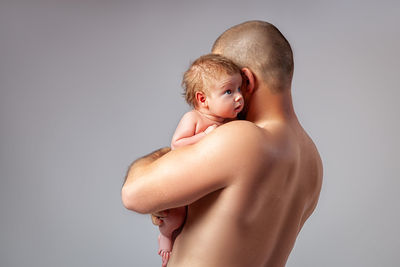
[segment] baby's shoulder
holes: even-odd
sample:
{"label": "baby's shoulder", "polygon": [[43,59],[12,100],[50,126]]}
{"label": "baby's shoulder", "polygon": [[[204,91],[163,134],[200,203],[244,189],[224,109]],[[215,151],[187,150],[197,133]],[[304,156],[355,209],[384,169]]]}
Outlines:
{"label": "baby's shoulder", "polygon": [[187,112],[181,117],[180,124],[195,124],[201,120],[201,116],[199,114],[196,110],[192,110]]}
{"label": "baby's shoulder", "polygon": [[201,119],[201,114],[200,116],[199,112],[194,109],[192,110],[191,110],[185,113],[182,117],[182,119],[187,120],[197,120]]}

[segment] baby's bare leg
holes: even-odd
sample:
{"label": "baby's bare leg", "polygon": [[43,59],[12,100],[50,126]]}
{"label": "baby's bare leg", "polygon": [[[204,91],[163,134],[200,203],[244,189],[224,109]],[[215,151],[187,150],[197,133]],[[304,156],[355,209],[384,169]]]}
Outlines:
{"label": "baby's bare leg", "polygon": [[159,249],[158,253],[162,258],[162,266],[164,267],[167,265],[173,245],[173,234],[175,230],[179,229],[182,225],[185,219],[186,215],[186,207],[181,207],[177,208],[168,210],[168,215],[162,219],[163,223],[159,226],[160,234],[158,239],[159,245]]}

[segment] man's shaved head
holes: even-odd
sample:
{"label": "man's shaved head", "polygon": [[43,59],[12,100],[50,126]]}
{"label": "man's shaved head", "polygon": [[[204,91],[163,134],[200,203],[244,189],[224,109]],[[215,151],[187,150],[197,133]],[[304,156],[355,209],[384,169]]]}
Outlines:
{"label": "man's shaved head", "polygon": [[232,27],[221,34],[214,44],[212,50],[213,53],[220,54],[230,59],[241,68],[246,67],[252,71],[258,79],[262,79],[274,92],[279,92],[290,87],[293,74],[293,54],[289,43],[277,28],[272,24],[262,21],[249,21]]}

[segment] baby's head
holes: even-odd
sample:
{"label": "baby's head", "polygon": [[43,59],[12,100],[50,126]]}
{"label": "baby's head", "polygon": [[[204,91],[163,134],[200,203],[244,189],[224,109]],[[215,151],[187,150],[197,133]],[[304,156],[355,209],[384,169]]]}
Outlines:
{"label": "baby's head", "polygon": [[224,118],[235,118],[239,112],[243,109],[243,97],[241,92],[242,82],[242,77],[240,68],[230,60],[220,55],[214,54],[208,54],[200,57],[194,61],[184,75],[182,84],[186,101],[197,110],[205,110],[214,115]]}

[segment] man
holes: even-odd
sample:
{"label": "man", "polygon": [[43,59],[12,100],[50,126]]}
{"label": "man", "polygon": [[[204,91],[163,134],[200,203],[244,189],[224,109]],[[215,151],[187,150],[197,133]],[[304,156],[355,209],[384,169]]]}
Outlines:
{"label": "man", "polygon": [[297,236],[304,223],[316,207],[322,183],[322,163],[315,145],[300,125],[293,108],[291,94],[291,84],[293,72],[293,60],[290,45],[280,32],[271,24],[260,21],[249,21],[230,28],[219,37],[213,47],[212,52],[229,58],[242,68],[247,84],[247,89],[243,91],[246,102],[245,121],[235,121],[222,125],[196,144],[172,151],[162,149],[134,162],[128,172],[126,181],[122,190],[122,199],[126,208],[142,213],[155,213],[159,211],[180,206],[188,205],[187,221],[182,231],[176,239],[168,266],[189,267],[217,267],[226,266],[233,267],[284,266],[293,247]]}

